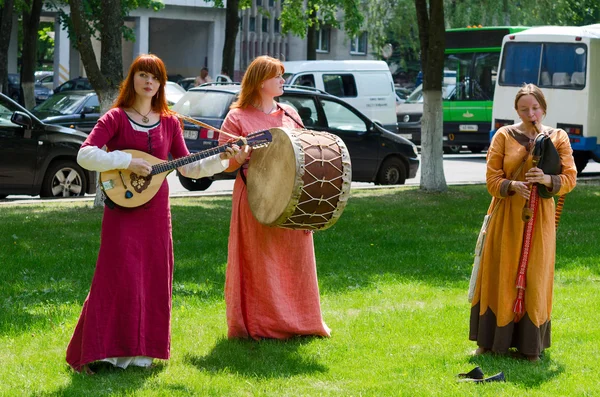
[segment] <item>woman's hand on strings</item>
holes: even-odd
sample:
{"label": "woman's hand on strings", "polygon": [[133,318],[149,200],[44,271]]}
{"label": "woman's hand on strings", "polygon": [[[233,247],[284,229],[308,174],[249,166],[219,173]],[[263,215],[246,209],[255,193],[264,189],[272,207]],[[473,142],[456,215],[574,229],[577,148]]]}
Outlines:
{"label": "woman's hand on strings", "polygon": [[243,164],[245,162],[249,155],[251,151],[251,147],[248,145],[244,145],[235,156],[235,161],[239,163],[239,164]]}
{"label": "woman's hand on strings", "polygon": [[152,166],[145,160],[141,158],[132,158],[132,159],[127,169],[138,175],[144,176],[148,176],[151,172],[152,170]]}
{"label": "woman's hand on strings", "polygon": [[227,147],[224,153],[223,151],[220,155],[220,160],[225,160],[233,158],[236,154],[240,152],[240,148],[236,145],[232,145],[231,147]]}
{"label": "woman's hand on strings", "polygon": [[512,181],[510,185],[509,191],[513,191],[518,195],[524,198],[525,199],[529,199],[530,197],[530,191],[529,186],[527,183],[519,181]]}

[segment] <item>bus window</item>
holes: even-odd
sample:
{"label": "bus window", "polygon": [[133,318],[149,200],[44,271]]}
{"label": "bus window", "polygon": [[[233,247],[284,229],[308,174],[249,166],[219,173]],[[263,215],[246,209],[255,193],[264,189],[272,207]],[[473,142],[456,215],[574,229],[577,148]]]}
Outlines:
{"label": "bus window", "polygon": [[547,87],[567,89],[582,89],[585,85],[587,54],[587,48],[585,44],[563,43],[506,43],[500,74],[499,84],[509,86],[519,86],[525,83],[533,83],[541,87]]}
{"label": "bus window", "polygon": [[478,101],[492,100],[497,72],[497,68],[499,57],[499,52],[478,52],[474,53],[470,53],[446,54],[445,69],[451,71],[455,71],[457,82],[457,87],[456,91],[452,97],[453,100],[463,101],[467,100]]}

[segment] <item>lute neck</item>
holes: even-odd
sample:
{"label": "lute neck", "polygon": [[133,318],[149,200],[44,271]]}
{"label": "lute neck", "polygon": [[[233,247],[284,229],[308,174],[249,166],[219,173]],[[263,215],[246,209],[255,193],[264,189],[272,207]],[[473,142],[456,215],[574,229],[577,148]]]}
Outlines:
{"label": "lute neck", "polygon": [[223,152],[232,145],[230,143],[205,150],[183,157],[169,161],[163,162],[152,166],[151,175],[155,175],[170,171],[177,168],[204,158],[209,157]]}

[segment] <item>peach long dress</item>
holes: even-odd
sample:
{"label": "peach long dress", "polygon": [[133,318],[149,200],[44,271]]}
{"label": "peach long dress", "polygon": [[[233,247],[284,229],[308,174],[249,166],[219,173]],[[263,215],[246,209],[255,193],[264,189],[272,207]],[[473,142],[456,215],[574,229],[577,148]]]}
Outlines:
{"label": "peach long dress", "polygon": [[[470,316],[470,340],[477,341],[478,346],[500,353],[505,353],[513,346],[525,355],[538,355],[550,345],[552,299],[556,241],[554,199],[540,199],[533,235],[532,247],[528,264],[524,305],[525,315],[516,322],[513,307],[517,294],[516,283],[525,224],[520,217],[526,200],[518,195],[507,195],[509,179],[519,167],[527,152],[530,140],[513,126],[499,128],[493,139],[487,155],[487,188],[493,199],[488,211],[489,214],[497,200],[502,199],[500,206],[490,222],[482,255]],[[550,136],[560,156],[563,173],[553,177],[553,194],[562,195],[571,191],[576,185],[576,170],[568,136],[564,130],[554,129]],[[530,155],[519,175],[513,178],[519,181],[525,181],[524,175],[533,166]]]}
{"label": "peach long dress", "polygon": [[[330,336],[330,330],[322,320],[312,233],[299,230],[292,230],[261,225],[254,217],[249,206],[246,186],[238,172],[233,191],[232,206],[225,288],[226,314],[229,338],[265,338],[284,339],[300,335]],[[221,129],[236,135],[245,136],[255,131],[276,127],[301,128],[294,120],[301,120],[296,111],[291,106],[281,105],[293,118],[288,116],[280,109],[268,115],[252,107],[230,110]],[[221,134],[220,143],[224,143],[229,138]],[[246,172],[248,162],[239,171]]]}

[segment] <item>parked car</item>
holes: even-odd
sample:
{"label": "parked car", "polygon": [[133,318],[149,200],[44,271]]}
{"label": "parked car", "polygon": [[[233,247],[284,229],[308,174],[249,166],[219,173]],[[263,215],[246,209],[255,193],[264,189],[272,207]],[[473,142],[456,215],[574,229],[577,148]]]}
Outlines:
{"label": "parked car", "polygon": [[88,135],[81,132],[60,126],[45,124],[34,115],[5,95],[0,94],[0,200],[10,195],[26,195],[48,197],[71,197],[95,192],[95,173],[81,168],[76,162],[77,152]]}
{"label": "parked car", "polygon": [[182,87],[176,83],[167,80],[165,87],[165,93],[168,104],[170,106],[174,105],[187,91]]}
{"label": "parked car", "polygon": [[97,122],[100,116],[100,107],[97,95],[93,90],[86,90],[84,91],[66,91],[55,94],[46,101],[33,108],[31,112],[44,123],[58,125],[76,129],[85,133],[89,134]]}
{"label": "parked car", "polygon": [[[8,96],[15,101],[20,103],[22,102],[21,95],[21,90],[20,75],[15,73],[8,73]],[[36,82],[34,86],[34,92],[36,104],[42,103],[44,101],[53,94],[53,90],[48,88],[44,86],[40,83]]]}
{"label": "parked car", "polygon": [[[193,87],[195,83],[196,77],[187,77],[189,78],[184,78],[180,80],[176,83],[183,87],[186,91]],[[230,76],[220,74],[215,77],[214,82],[221,83],[230,83],[233,81],[228,77]]]}
{"label": "parked car", "polygon": [[91,84],[87,78],[79,77],[74,79],[66,81],[66,82],[58,86],[54,91],[54,93],[57,93],[65,91],[82,90],[92,90],[93,88]]}
{"label": "parked car", "polygon": [[53,90],[54,86],[54,73],[51,71],[38,71],[40,72],[35,72],[35,76],[36,82],[42,85],[50,90]]}
{"label": "parked car", "polygon": [[[397,130],[399,135],[409,140],[417,145],[421,145],[421,120],[423,113],[423,102],[422,83],[409,95],[405,102],[397,106],[396,110],[397,114]],[[442,88],[442,95],[443,99],[447,99],[451,98],[455,91],[455,85],[444,82]],[[461,145],[448,145],[444,144],[444,153],[451,154],[455,154],[459,153],[461,149]]]}
{"label": "parked car", "polygon": [[[355,108],[335,96],[314,89],[285,86],[283,95],[276,99],[281,103],[289,104],[297,110],[306,128],[312,130],[329,132],[339,136],[347,145],[352,162],[352,181],[374,182],[378,184],[403,184],[407,178],[414,178],[419,165],[416,146],[407,140],[373,122]],[[231,104],[238,96],[241,85],[225,84],[215,84],[204,85],[190,89],[172,109],[177,112],[194,118],[214,127],[219,128],[228,112]],[[184,134],[187,146],[193,152],[211,148],[218,145],[218,132],[185,122]],[[189,190],[204,190],[211,184],[213,179],[230,178],[232,174],[219,174],[211,179],[191,180],[179,175],[182,185]]]}

